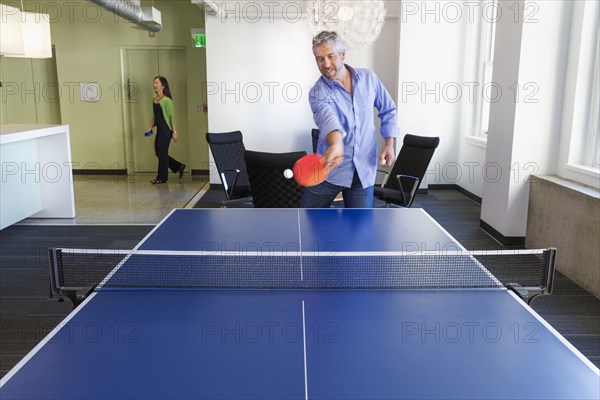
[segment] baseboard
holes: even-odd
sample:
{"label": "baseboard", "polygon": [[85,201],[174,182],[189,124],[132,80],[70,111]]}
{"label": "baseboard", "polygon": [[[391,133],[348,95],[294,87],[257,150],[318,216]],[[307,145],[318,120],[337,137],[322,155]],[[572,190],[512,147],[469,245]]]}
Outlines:
{"label": "baseboard", "polygon": [[72,171],[73,175],[97,175],[116,176],[120,176],[127,175],[127,169],[73,169]]}
{"label": "baseboard", "polygon": [[[506,237],[484,221],[480,219],[480,228],[501,244],[505,246],[517,246],[524,247],[525,243],[525,237]],[[482,204],[482,198],[455,184],[432,184],[427,187],[432,190],[454,190],[459,192],[480,205]]]}
{"label": "baseboard", "polygon": [[480,219],[480,228],[500,243],[505,246],[516,246],[525,247],[525,237],[507,237],[503,235],[491,226],[484,221]]}
{"label": "baseboard", "polygon": [[210,172],[206,169],[192,169],[191,171],[191,175],[193,176],[204,177],[209,177]]}
{"label": "baseboard", "polygon": [[482,204],[482,198],[457,185],[457,186],[456,190],[470,199],[480,205]]}
{"label": "baseboard", "polygon": [[429,184],[428,187],[428,189],[435,190],[458,190],[458,186],[455,184]]}
{"label": "baseboard", "polygon": [[432,184],[427,187],[432,190],[454,190],[459,192],[475,202],[481,205],[483,200],[478,196],[465,189],[458,185],[454,184]]}
{"label": "baseboard", "polygon": [[[128,175],[128,171],[125,169],[105,169],[107,170],[99,169],[73,169],[73,175],[104,175],[109,176],[113,175],[117,176]],[[191,176],[205,177],[209,177],[209,170],[201,169],[191,169]]]}

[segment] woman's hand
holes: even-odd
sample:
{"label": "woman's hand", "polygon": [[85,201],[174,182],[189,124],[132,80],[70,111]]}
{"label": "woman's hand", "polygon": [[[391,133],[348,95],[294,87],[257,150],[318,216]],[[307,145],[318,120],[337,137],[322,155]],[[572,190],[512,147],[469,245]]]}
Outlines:
{"label": "woman's hand", "polygon": [[178,136],[177,131],[173,131],[172,135],[172,139],[175,143],[176,142],[178,141]]}

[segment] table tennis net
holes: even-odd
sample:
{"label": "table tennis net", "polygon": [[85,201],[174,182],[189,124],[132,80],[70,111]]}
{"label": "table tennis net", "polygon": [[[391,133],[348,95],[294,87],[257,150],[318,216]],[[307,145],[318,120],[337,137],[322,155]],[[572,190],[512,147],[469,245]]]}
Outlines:
{"label": "table tennis net", "polygon": [[68,249],[56,248],[50,250],[51,273],[57,287],[69,288],[98,286],[103,289],[132,288],[230,288],[253,289],[408,289],[526,287],[551,289],[555,249],[464,252],[450,251],[376,254],[366,253],[321,254],[315,253],[222,253],[192,252],[128,251],[87,249]]}

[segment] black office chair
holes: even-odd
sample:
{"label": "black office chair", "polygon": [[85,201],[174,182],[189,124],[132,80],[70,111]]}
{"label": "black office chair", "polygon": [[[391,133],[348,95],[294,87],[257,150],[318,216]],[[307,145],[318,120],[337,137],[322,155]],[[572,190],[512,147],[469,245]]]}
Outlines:
{"label": "black office chair", "polygon": [[243,199],[251,196],[250,186],[244,157],[245,147],[243,143],[243,137],[241,131],[236,131],[225,133],[207,133],[206,138],[212,153],[225,193],[227,200],[223,202],[223,207],[233,202],[234,200]]}
{"label": "black office chair", "polygon": [[320,133],[319,129],[314,128],[311,132],[312,139],[312,143],[313,153],[317,153],[317,146]]}
{"label": "black office chair", "polygon": [[284,175],[284,171],[288,169],[292,170],[295,162],[306,154],[304,151],[287,153],[268,153],[251,151],[245,150],[245,160],[248,172],[250,184],[253,196],[253,203],[255,208],[298,208],[304,189],[296,183],[293,178],[288,179]]}
{"label": "black office chair", "polygon": [[383,184],[374,188],[374,194],[376,198],[385,201],[387,207],[393,203],[405,207],[411,207],[416,193],[423,179],[436,148],[438,147],[440,139],[437,137],[426,137],[407,134],[404,138],[403,145],[399,154],[387,178]]}

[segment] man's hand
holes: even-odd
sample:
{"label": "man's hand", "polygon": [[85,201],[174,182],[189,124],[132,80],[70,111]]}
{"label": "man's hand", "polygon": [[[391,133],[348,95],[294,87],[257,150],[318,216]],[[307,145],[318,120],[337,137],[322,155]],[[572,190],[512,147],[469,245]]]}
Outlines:
{"label": "man's hand", "polygon": [[327,139],[329,146],[327,150],[323,156],[323,160],[325,167],[325,169],[328,174],[333,170],[342,164],[344,159],[344,153],[343,136],[341,132],[336,130],[328,134]]}
{"label": "man's hand", "polygon": [[379,160],[381,167],[391,167],[395,160],[395,156],[393,146],[393,138],[385,138],[385,144],[381,152]]}
{"label": "man's hand", "polygon": [[178,141],[178,136],[177,131],[173,131],[172,135],[172,139],[175,143],[176,142]]}

